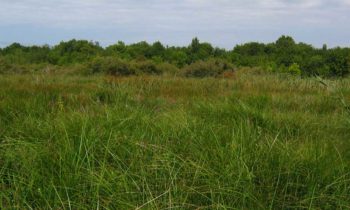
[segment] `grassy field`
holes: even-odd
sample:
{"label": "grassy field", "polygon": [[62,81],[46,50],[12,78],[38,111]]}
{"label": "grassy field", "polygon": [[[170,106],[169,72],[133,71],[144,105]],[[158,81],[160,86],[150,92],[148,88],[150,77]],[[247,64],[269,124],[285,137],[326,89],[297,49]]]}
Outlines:
{"label": "grassy field", "polygon": [[304,79],[282,76],[243,74],[237,74],[234,79],[192,79],[161,77],[140,77],[118,78],[98,76],[91,77],[56,75],[20,75],[0,76],[0,209],[350,209],[350,79],[327,80],[322,83],[312,78]]}

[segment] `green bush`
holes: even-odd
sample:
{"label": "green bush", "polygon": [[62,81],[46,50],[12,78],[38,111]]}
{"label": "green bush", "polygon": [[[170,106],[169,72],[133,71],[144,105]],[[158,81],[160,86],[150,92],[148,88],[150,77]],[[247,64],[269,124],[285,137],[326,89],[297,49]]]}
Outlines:
{"label": "green bush", "polygon": [[171,75],[173,76],[178,74],[179,72],[179,68],[176,66],[172,64],[168,63],[161,63],[157,65],[157,68],[166,75]]}
{"label": "green bush", "polygon": [[340,48],[337,48],[330,50],[327,55],[326,60],[327,65],[329,68],[330,76],[339,76],[343,77],[350,73],[350,52],[348,52],[345,50]]}
{"label": "green bush", "polygon": [[88,64],[88,72],[95,74],[96,73],[103,73],[111,75],[120,76],[124,76],[131,75],[135,74],[135,72],[131,65],[127,62],[118,58],[112,57],[98,57],[94,59]]}
{"label": "green bush", "polygon": [[141,60],[137,61],[134,61],[133,63],[133,67],[135,70],[136,74],[140,75],[145,74],[154,75],[158,75],[162,74],[162,70],[152,61],[148,60]]}
{"label": "green bush", "polygon": [[224,60],[218,59],[211,59],[207,61],[198,61],[189,65],[184,67],[183,70],[183,74],[187,77],[197,77],[201,78],[206,77],[216,77],[220,76],[224,72],[229,70],[233,70],[233,65],[228,62]]}
{"label": "green bush", "polygon": [[278,65],[274,62],[269,62],[263,65],[263,70],[264,70],[269,73],[274,73],[278,71]]}
{"label": "green bush", "polygon": [[289,74],[296,75],[301,75],[301,71],[300,67],[297,63],[293,63],[292,65],[288,67],[287,71]]}
{"label": "green bush", "polygon": [[0,58],[0,74],[11,73],[19,73],[19,74],[23,73],[27,73],[31,71],[31,70],[30,66],[26,65],[14,64],[3,58]]}
{"label": "green bush", "polygon": [[308,59],[308,60],[304,65],[303,69],[303,73],[313,76],[315,75],[320,76],[331,76],[331,73],[328,65],[326,65],[325,59],[323,56],[319,55],[315,55]]}
{"label": "green bush", "polygon": [[4,73],[8,71],[11,67],[8,62],[4,59],[0,57],[0,73]]}

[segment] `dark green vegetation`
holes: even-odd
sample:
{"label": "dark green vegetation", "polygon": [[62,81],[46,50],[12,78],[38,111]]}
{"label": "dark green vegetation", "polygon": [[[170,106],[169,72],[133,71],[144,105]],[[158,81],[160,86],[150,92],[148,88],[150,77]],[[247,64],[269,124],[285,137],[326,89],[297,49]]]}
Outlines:
{"label": "dark green vegetation", "polygon": [[[235,72],[234,79],[193,79],[161,76],[125,77],[119,78],[100,75],[90,76],[72,76],[51,74],[1,75],[0,80],[0,209],[350,209],[350,203],[350,83],[349,79],[316,81],[316,79],[295,77],[286,75],[250,74],[245,69]],[[118,53],[122,49],[140,49],[133,45],[126,48],[121,44],[103,50],[96,45],[85,43],[87,54],[71,52],[66,55],[70,48],[63,50],[64,43],[54,48],[27,48],[39,52],[27,54],[19,49],[13,59],[22,58],[23,66],[27,62],[33,63],[50,62],[62,64],[86,61],[100,53]],[[96,71],[103,66],[116,66],[103,68],[111,74],[129,75],[129,69],[157,75],[159,66],[145,61],[141,63],[129,63],[124,59],[94,58],[89,69]],[[164,51],[184,58],[186,64],[188,58],[185,49],[170,48]],[[217,67],[227,65],[219,62],[209,61],[214,71],[209,74],[215,76]],[[318,57],[322,60],[334,51],[326,51]],[[201,64],[195,64],[194,69],[207,69]],[[190,70],[190,74],[196,75],[202,71]],[[225,55],[236,53],[217,51]],[[291,64],[293,72],[299,66]],[[6,59],[11,59],[11,54],[7,52]],[[136,56],[125,52],[124,56]]]}
{"label": "dark green vegetation", "polygon": [[54,47],[44,46],[32,46],[28,47],[15,43],[0,50],[0,73],[27,72],[57,70],[68,67],[73,68],[78,72],[86,74],[97,73],[105,73],[114,75],[169,74],[184,75],[188,77],[195,76],[203,77],[210,76],[217,76],[226,71],[230,71],[242,67],[257,67],[265,71],[283,73],[288,73],[306,76],[342,77],[350,73],[350,48],[339,48],[327,49],[326,44],[321,50],[304,43],[296,43],[291,37],[282,36],[274,43],[266,44],[254,42],[236,46],[233,50],[214,48],[210,43],[200,43],[197,38],[193,39],[191,44],[187,47],[168,47],[159,42],[151,44],[144,42],[127,45],[122,42],[104,48],[93,42],[72,40],[67,42],[62,42]]}

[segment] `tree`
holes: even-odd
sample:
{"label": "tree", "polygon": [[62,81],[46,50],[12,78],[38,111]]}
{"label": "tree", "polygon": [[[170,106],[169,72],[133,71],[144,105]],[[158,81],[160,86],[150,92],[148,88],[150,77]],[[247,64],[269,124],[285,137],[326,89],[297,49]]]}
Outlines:
{"label": "tree", "polygon": [[295,47],[295,42],[293,38],[292,37],[283,35],[283,36],[280,37],[276,42],[276,47],[280,49],[289,49],[293,47],[294,45]]}
{"label": "tree", "polygon": [[292,65],[295,61],[295,53],[296,51],[295,46],[296,46],[295,42],[293,38],[288,36],[282,36],[276,41],[275,46],[276,44],[276,57],[277,63],[281,65],[288,66]]}
{"label": "tree", "polygon": [[188,48],[189,63],[192,63],[199,60],[203,60],[207,59],[212,56],[213,56],[214,52],[214,49],[210,43],[200,43],[198,39],[199,38],[194,38]]}
{"label": "tree", "polygon": [[54,47],[50,54],[50,61],[54,63],[55,64],[63,65],[75,63],[82,63],[87,61],[95,57],[102,52],[103,49],[95,43],[84,40],[76,40],[74,39],[67,42],[62,42],[58,45]]}
{"label": "tree", "polygon": [[349,51],[345,49],[337,48],[336,48],[329,51],[328,52],[326,56],[326,62],[329,67],[329,69],[331,76],[343,76],[347,75],[350,71],[350,65],[348,60],[349,58]]}
{"label": "tree", "polygon": [[163,57],[164,51],[165,51],[165,47],[163,46],[161,42],[158,41],[154,43],[153,44],[151,47],[150,53],[152,57]]}
{"label": "tree", "polygon": [[126,46],[124,42],[120,41],[117,42],[119,43],[112,45],[108,46],[105,50],[105,54],[110,56],[112,55],[117,56],[115,55],[122,57],[127,57],[125,51],[126,53]]}
{"label": "tree", "polygon": [[153,57],[152,56],[151,51],[151,46],[145,41],[141,41],[143,42],[137,42],[139,43],[132,44],[128,46],[127,47],[126,53],[128,53],[129,54],[131,58],[142,60]]}
{"label": "tree", "polygon": [[198,38],[196,37],[194,38],[193,38],[191,43],[189,47],[190,51],[190,53],[194,54],[198,52],[200,48],[200,43]]}
{"label": "tree", "polygon": [[323,44],[322,50],[324,51],[328,51],[326,50],[328,49],[326,44]]}
{"label": "tree", "polygon": [[234,51],[242,55],[247,56],[255,56],[264,55],[265,53],[265,44],[263,44],[256,42],[253,42],[242,45],[237,45],[234,49]]}
{"label": "tree", "polygon": [[304,72],[308,75],[312,75],[327,76],[330,74],[329,69],[323,56],[319,55],[314,55],[306,61],[304,69]]}
{"label": "tree", "polygon": [[187,64],[189,59],[185,49],[178,48],[172,47],[167,49],[164,55],[165,60],[173,64],[174,64],[179,67],[183,67],[186,63]]}

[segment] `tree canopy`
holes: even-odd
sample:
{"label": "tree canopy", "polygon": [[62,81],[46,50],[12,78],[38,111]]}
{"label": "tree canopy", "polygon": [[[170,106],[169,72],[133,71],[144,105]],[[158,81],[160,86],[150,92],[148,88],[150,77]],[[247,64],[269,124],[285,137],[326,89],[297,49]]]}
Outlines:
{"label": "tree canopy", "polygon": [[252,42],[235,46],[232,50],[228,50],[214,47],[209,43],[201,42],[198,38],[194,38],[190,44],[184,47],[166,46],[159,42],[149,43],[144,41],[128,45],[121,41],[106,47],[101,47],[99,43],[85,40],[73,40],[62,42],[55,46],[24,46],[18,43],[14,43],[6,47],[0,49],[0,69],[7,65],[46,64],[62,66],[77,64],[85,64],[93,60],[98,57],[108,57],[108,59],[123,59],[127,61],[135,60],[144,61],[149,60],[156,63],[168,63],[176,66],[179,68],[201,61],[207,61],[214,58],[224,60],[237,67],[245,66],[254,67],[259,67],[276,71],[281,71],[284,69],[300,70],[300,74],[305,75],[336,76],[344,76],[350,73],[350,49],[337,47],[330,49],[325,45],[321,48],[316,48],[310,45],[303,43],[296,43],[292,37],[288,36],[282,36],[272,43],[264,43]]}

